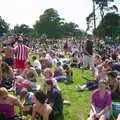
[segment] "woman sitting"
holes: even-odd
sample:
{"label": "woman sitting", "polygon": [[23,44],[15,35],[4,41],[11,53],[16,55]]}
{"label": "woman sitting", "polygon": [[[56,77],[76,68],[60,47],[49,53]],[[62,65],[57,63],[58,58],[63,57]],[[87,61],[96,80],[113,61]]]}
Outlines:
{"label": "woman sitting", "polygon": [[31,120],[35,120],[37,114],[38,115],[40,116],[42,120],[49,120],[49,117],[52,111],[52,109],[50,105],[45,103],[46,97],[46,95],[41,91],[39,91],[35,93],[34,98],[34,103],[36,104],[33,105],[32,118]]}
{"label": "woman sitting", "polygon": [[0,90],[0,120],[7,120],[5,119],[9,120],[7,119],[12,120],[14,120],[15,115],[14,110],[14,106],[17,105],[18,105],[21,111],[23,109],[23,107],[19,100],[14,96],[8,93],[7,89],[3,87],[1,87]]}
{"label": "woman sitting", "polygon": [[97,120],[95,119],[100,120],[109,120],[110,118],[110,114],[111,98],[111,92],[106,89],[107,85],[106,86],[106,81],[101,79],[99,82],[99,88],[94,91],[93,91],[91,99],[91,106],[92,108],[91,113],[89,119],[90,120]]}
{"label": "woman sitting", "polygon": [[26,65],[26,67],[22,73],[21,76],[27,80],[34,82],[35,82],[37,77],[38,77],[38,75],[34,67],[33,68],[30,62],[27,62]]}
{"label": "woman sitting", "polygon": [[55,78],[53,78],[53,73],[51,68],[46,68],[44,71],[44,76],[43,76],[41,89],[45,92],[46,92],[46,81],[51,80],[53,81],[53,85],[56,86],[60,91],[60,87],[59,89],[57,82]]}
{"label": "woman sitting", "polygon": [[4,88],[10,89],[13,85],[15,76],[14,75],[11,67],[10,66],[9,67],[7,63],[3,62],[2,61],[0,68],[1,72],[0,75],[1,73],[1,77],[0,86],[2,87],[6,87]]}
{"label": "woman sitting", "polygon": [[61,64],[61,62],[58,62],[54,72],[54,77],[63,76],[63,68]]}

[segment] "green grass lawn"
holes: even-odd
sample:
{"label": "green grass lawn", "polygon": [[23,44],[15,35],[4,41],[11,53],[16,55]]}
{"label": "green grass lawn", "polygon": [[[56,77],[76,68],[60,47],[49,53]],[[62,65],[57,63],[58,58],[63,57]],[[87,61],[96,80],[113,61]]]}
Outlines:
{"label": "green grass lawn", "polygon": [[[86,79],[83,79],[81,76],[81,70],[79,69],[73,69],[73,75],[74,75],[73,77],[74,83],[68,84],[69,85],[62,83],[58,83],[61,89],[63,96],[64,99],[70,101],[71,103],[71,105],[64,105],[64,120],[85,120],[87,119],[90,108],[89,106],[90,98],[90,93],[92,93],[87,91],[83,92],[77,92],[75,86],[75,85],[79,84],[81,85],[85,83],[86,81]],[[90,71],[84,71],[84,77],[90,80],[92,79],[92,76]],[[60,120],[59,118],[56,120]]]}
{"label": "green grass lawn", "polygon": [[[79,85],[78,84],[82,85],[89,80],[93,80],[93,78],[91,72],[87,70],[84,71],[84,73],[82,73],[81,69],[75,68],[73,68],[73,80],[74,82],[70,84],[66,84],[61,82],[59,83],[58,84],[61,90],[64,100],[70,101],[71,105],[64,105],[64,119],[62,116],[58,116],[54,119],[57,120],[87,120],[90,109],[89,102],[90,104],[90,96],[91,92],[89,91],[82,92],[78,92],[75,87],[75,85]],[[82,75],[83,77],[80,76]]]}
{"label": "green grass lawn", "polygon": [[[54,119],[57,120],[87,120],[90,109],[89,104],[90,100],[90,96],[91,92],[87,91],[83,92],[78,92],[75,87],[75,85],[79,85],[78,84],[82,85],[87,81],[88,81],[87,79],[91,80],[93,79],[92,76],[91,72],[86,70],[85,72],[84,70],[84,75],[82,76],[84,76],[82,79],[81,74],[82,73],[80,69],[78,69],[74,68],[73,71],[73,80],[74,82],[69,84],[61,83],[63,82],[58,83],[59,86],[61,90],[64,100],[70,101],[71,105],[64,105],[64,112],[63,116],[58,116]],[[28,114],[27,116],[29,116]],[[16,110],[17,112],[17,109]]]}

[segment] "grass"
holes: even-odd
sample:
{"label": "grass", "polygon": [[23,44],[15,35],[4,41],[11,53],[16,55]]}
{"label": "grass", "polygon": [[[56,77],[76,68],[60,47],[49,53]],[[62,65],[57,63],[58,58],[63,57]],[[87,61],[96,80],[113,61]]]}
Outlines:
{"label": "grass", "polygon": [[[74,75],[73,77],[74,83],[67,85],[63,83],[58,83],[61,89],[63,96],[64,99],[70,101],[71,103],[71,105],[67,106],[69,105],[64,105],[64,120],[86,120],[88,116],[89,110],[90,110],[89,108],[90,92],[87,91],[83,92],[77,92],[75,88],[75,85],[79,84],[81,85],[85,83],[86,81],[86,79],[81,78],[81,70],[79,69],[73,69],[73,75]],[[85,71],[84,74],[85,78],[88,78],[89,80],[92,79],[91,72],[89,71]],[[56,120],[60,120],[59,118]]]}
{"label": "grass", "polygon": [[[86,78],[90,80],[92,79],[92,75],[90,71],[84,71],[84,78],[81,78],[81,73],[82,73],[80,69],[78,69],[74,68],[73,71],[73,80],[74,82],[70,84],[58,83],[58,84],[61,89],[64,100],[70,101],[71,105],[64,105],[64,112],[63,116],[58,116],[54,119],[57,120],[85,120],[89,117],[88,116],[90,109],[89,105],[90,97],[91,92],[89,91],[81,92],[77,92],[76,87],[75,89],[75,85],[81,84],[79,85],[81,85],[85,83],[86,82]],[[17,108],[16,111],[17,112],[18,112]]]}
{"label": "grass", "polygon": [[[85,120],[89,117],[88,116],[90,109],[89,104],[90,100],[90,96],[91,92],[89,91],[81,92],[77,92],[76,87],[75,89],[75,85],[79,85],[77,84],[83,85],[86,81],[94,79],[93,78],[91,72],[87,70],[84,71],[84,73],[82,73],[81,69],[75,68],[73,68],[73,80],[74,82],[70,84],[58,83],[58,84],[61,89],[64,100],[70,101],[71,105],[64,105],[64,112],[63,116],[58,116],[54,119],[57,120]],[[83,74],[83,77],[80,76]]]}

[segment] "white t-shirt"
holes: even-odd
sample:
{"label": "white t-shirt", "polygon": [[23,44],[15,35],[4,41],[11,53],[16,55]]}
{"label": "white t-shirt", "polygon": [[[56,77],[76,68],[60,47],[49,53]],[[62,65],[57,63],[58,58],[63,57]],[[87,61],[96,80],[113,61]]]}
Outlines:
{"label": "white t-shirt", "polygon": [[41,69],[41,62],[40,64],[39,60],[34,60],[33,65],[34,68],[42,70]]}

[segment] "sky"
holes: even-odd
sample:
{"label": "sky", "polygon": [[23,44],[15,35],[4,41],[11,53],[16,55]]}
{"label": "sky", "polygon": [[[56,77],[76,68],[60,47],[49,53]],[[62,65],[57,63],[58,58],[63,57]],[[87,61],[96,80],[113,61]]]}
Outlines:
{"label": "sky", "polygon": [[60,17],[65,19],[67,23],[68,22],[73,22],[77,24],[78,24],[80,29],[84,29],[85,30],[87,26],[86,25],[86,18],[92,11],[92,0],[0,0],[0,15],[5,21],[9,23],[11,28],[12,28],[17,24],[19,25],[24,23],[25,24],[29,25],[31,28],[34,23],[35,25],[35,21],[38,20],[40,15],[42,15],[45,10],[49,8],[53,8],[59,12],[57,13],[61,16]]}

